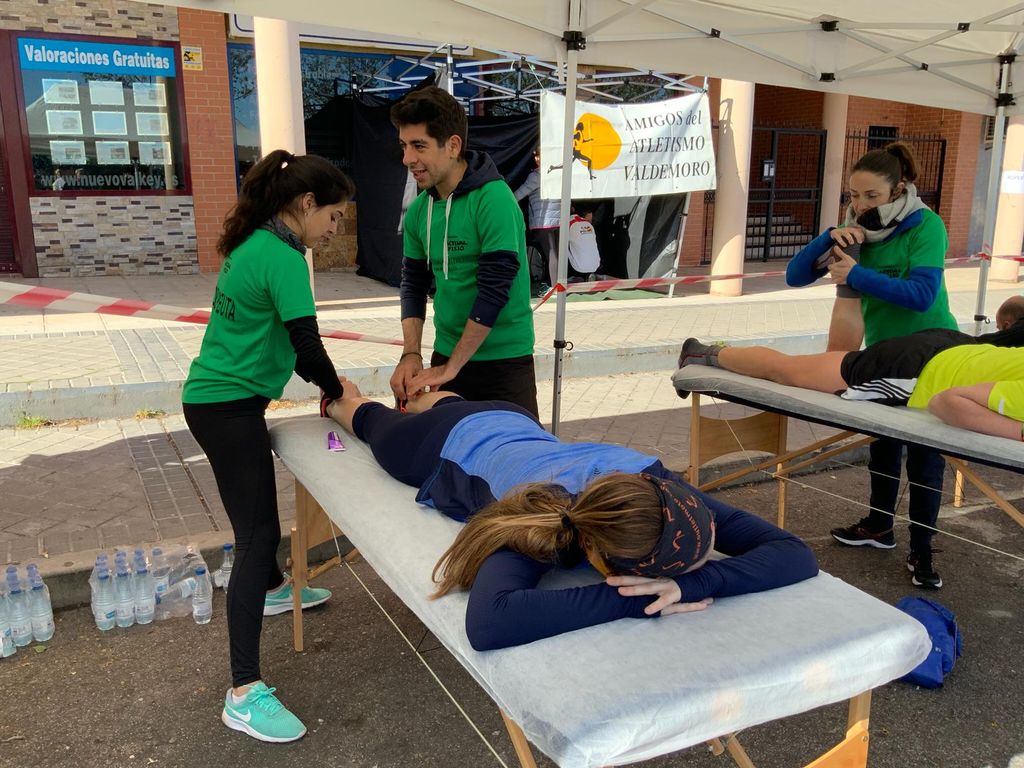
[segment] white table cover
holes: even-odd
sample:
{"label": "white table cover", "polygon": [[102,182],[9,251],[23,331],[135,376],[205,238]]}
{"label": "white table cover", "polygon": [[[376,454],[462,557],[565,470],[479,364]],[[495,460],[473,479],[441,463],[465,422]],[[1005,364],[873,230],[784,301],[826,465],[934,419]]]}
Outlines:
{"label": "white table cover", "polygon": [[[408,605],[505,712],[520,725],[531,743],[564,768],[622,765],[669,753],[721,735],[845,699],[904,675],[926,656],[931,646],[923,626],[902,612],[825,573],[785,589],[719,600],[707,611],[648,620],[625,619],[505,650],[477,652],[470,647],[465,630],[466,594],[430,600],[432,568],[458,531],[459,523],[414,502],[415,490],[387,476],[361,442],[346,435],[347,452],[333,453],[326,450],[326,434],[335,424],[311,415],[277,422],[270,430],[275,451],[388,585]],[[599,580],[594,571],[552,573],[544,587]]]}

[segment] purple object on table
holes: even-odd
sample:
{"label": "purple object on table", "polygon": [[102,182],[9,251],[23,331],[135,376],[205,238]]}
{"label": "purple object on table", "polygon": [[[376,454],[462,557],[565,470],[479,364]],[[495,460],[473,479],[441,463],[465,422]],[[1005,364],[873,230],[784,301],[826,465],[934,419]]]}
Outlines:
{"label": "purple object on table", "polygon": [[345,447],[338,434],[334,431],[329,431],[327,441],[329,451],[344,451]]}

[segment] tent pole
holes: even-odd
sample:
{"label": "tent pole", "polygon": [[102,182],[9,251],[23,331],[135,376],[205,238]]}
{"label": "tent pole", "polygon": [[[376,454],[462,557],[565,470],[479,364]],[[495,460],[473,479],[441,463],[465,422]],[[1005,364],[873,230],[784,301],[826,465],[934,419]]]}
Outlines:
{"label": "tent pole", "polygon": [[[990,160],[989,180],[986,201],[982,251],[983,256],[991,256],[997,212],[999,183],[1001,172],[1005,128],[1006,124],[1005,105],[1010,99],[1010,78],[1012,57],[1000,56],[1000,84],[999,95],[996,100],[997,108],[995,113],[992,152]],[[981,333],[983,324],[987,319],[984,313],[988,274],[990,262],[986,257],[980,264],[976,309],[974,317],[976,337]]]}
{"label": "tent pole", "polygon": [[[561,182],[561,194],[557,275],[559,287],[567,285],[567,273],[568,231],[570,214],[573,161],[572,137],[575,129],[575,109],[578,61],[578,51],[585,47],[585,40],[579,31],[580,11],[580,0],[570,0],[567,30],[563,36],[567,51],[565,104],[562,135]],[[553,392],[551,431],[557,437],[560,423],[560,406],[563,357],[566,346],[565,333],[566,292],[556,286],[556,319],[554,345]]]}
{"label": "tent pole", "polygon": [[[685,199],[683,209],[681,213],[678,231],[677,250],[672,270],[667,275],[667,277],[674,277],[678,276],[679,264],[681,258],[683,246],[683,242],[689,210],[692,192],[688,192]],[[671,299],[674,295],[675,284],[669,285],[668,296]]]}

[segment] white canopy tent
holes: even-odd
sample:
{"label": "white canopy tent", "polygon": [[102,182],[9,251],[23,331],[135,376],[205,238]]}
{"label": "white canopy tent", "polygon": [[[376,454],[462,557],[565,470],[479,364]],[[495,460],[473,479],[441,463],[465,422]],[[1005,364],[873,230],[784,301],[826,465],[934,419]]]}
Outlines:
{"label": "white canopy tent", "polygon": [[[985,249],[992,241],[1006,115],[1022,114],[1024,76],[1014,85],[1013,70],[1024,45],[1024,2],[981,0],[966,4],[952,0],[912,0],[851,4],[843,0],[819,0],[813,4],[798,0],[530,0],[376,0],[372,3],[343,0],[328,4],[312,0],[170,0],[170,5],[337,26],[418,39],[521,52],[565,63],[567,105],[574,104],[578,64],[588,64],[695,74],[898,101],[992,115],[996,118],[984,233]],[[558,294],[552,429],[558,428],[566,295]],[[568,226],[571,174],[563,174],[561,227],[564,234]],[[983,319],[988,262],[981,262],[976,320]],[[565,284],[567,237],[560,238],[559,280]],[[566,108],[564,136],[572,135],[573,110]],[[571,144],[565,143],[562,167],[571,167]]]}

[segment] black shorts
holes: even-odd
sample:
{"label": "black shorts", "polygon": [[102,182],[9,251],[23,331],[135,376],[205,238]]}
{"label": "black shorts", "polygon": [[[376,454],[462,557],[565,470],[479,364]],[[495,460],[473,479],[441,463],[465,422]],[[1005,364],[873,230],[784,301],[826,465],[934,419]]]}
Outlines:
{"label": "black shorts", "polygon": [[861,351],[848,353],[842,360],[840,372],[849,389],[842,395],[845,399],[874,401],[889,405],[903,405],[908,401],[914,389],[918,377],[925,366],[935,355],[951,347],[974,343],[974,338],[959,331],[948,329],[930,329],[876,343]]}
{"label": "black shorts", "polygon": [[[470,401],[500,400],[518,405],[539,419],[534,361],[532,354],[522,357],[483,361],[468,361],[455,378],[445,383],[442,388],[455,393]],[[447,362],[449,358],[435,351],[431,357],[431,366],[438,366]]]}

